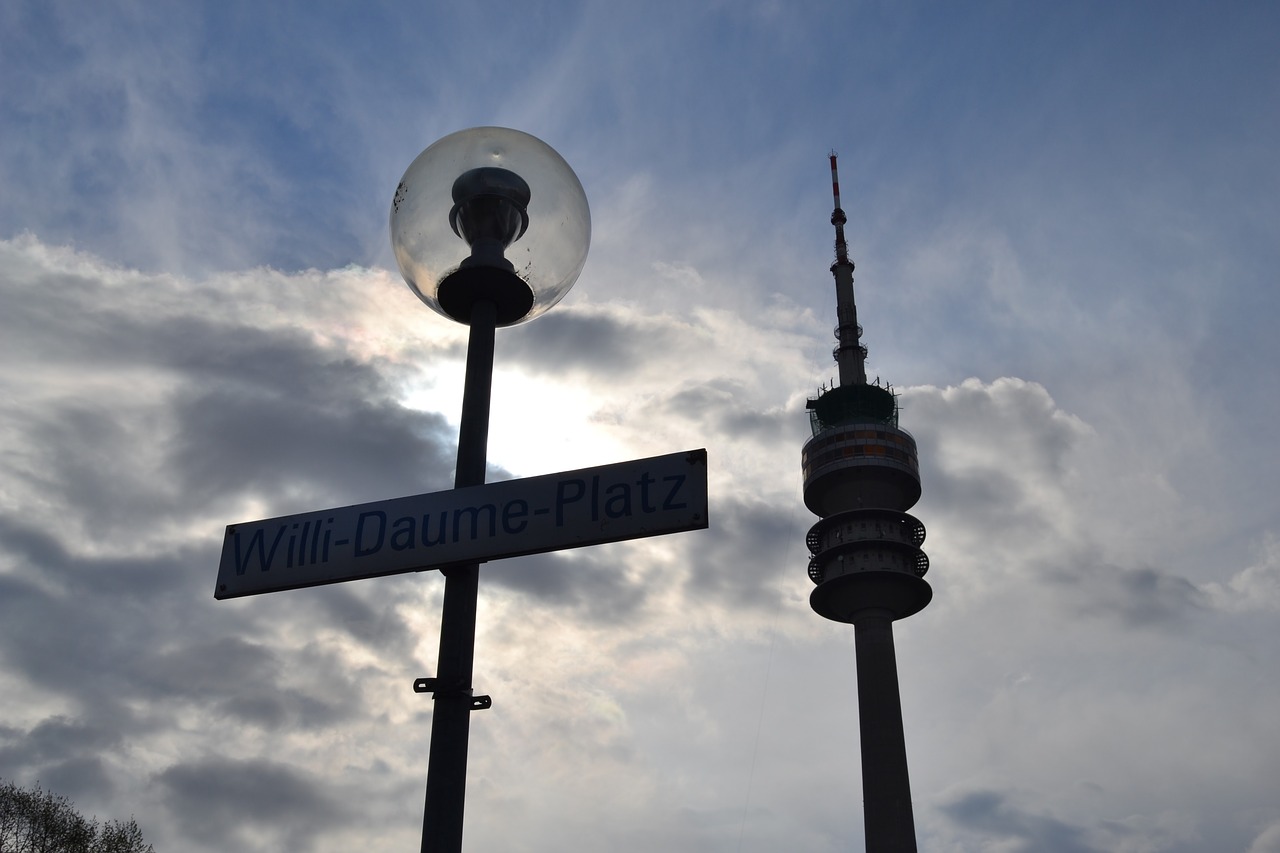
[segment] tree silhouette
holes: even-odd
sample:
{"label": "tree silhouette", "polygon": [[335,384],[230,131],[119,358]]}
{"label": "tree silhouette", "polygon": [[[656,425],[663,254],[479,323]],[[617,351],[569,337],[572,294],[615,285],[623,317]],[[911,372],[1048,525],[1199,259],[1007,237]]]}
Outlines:
{"label": "tree silhouette", "polygon": [[38,784],[31,790],[24,789],[12,782],[0,782],[0,853],[154,853],[154,848],[144,840],[141,831],[132,817],[127,822],[112,820],[100,825],[96,819],[87,819],[80,815],[66,797],[42,789]]}

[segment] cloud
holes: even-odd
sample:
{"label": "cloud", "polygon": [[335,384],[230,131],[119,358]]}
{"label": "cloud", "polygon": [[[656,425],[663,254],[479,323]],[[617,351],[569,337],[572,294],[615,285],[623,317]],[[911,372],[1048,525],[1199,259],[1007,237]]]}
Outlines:
{"label": "cloud", "polygon": [[1206,586],[1207,593],[1216,605],[1229,611],[1273,613],[1280,612],[1280,540],[1269,531],[1265,536],[1257,560],[1229,578],[1225,583],[1213,582]]}
{"label": "cloud", "polygon": [[583,306],[574,309],[550,312],[536,323],[520,326],[503,335],[502,357],[534,375],[564,375],[589,376],[596,382],[609,378],[619,379],[650,365],[654,352],[667,352],[682,345],[680,330],[666,318],[651,318],[627,315],[605,309]]}
{"label": "cloud", "polygon": [[1044,576],[1049,583],[1068,593],[1077,606],[1079,615],[1086,617],[1110,617],[1131,628],[1153,627],[1171,629],[1184,628],[1188,621],[1206,608],[1208,601],[1206,592],[1185,578],[1148,567],[1123,568],[1112,565],[1099,565],[1083,560],[1074,564],[1048,569]]}
{"label": "cloud", "polygon": [[116,788],[105,761],[97,756],[82,756],[74,757],[44,768],[41,773],[40,780],[52,790],[75,800],[91,797],[101,800],[115,797]]}
{"label": "cloud", "polygon": [[[79,499],[89,530],[100,536],[145,512],[154,527],[179,524],[207,510],[225,510],[233,503],[290,508],[313,503],[339,505],[395,493],[408,494],[448,486],[453,444],[441,415],[407,409],[400,403],[394,365],[380,368],[377,355],[362,356],[358,320],[333,327],[351,343],[313,333],[235,305],[229,293],[221,305],[209,288],[192,294],[172,279],[109,272],[97,278],[86,275],[91,264],[73,255],[53,255],[29,243],[9,246],[6,255],[21,262],[3,273],[18,310],[4,319],[13,356],[5,369],[14,400],[28,405],[10,408],[5,423],[13,450],[9,469],[44,501]],[[314,289],[318,276],[301,276],[288,283],[299,290]],[[90,367],[70,372],[61,366],[82,358]]]}
{"label": "cloud", "polygon": [[[59,715],[43,720],[28,732],[5,731],[6,746],[0,749],[0,763],[10,766],[38,763],[42,765],[57,764],[87,752],[99,752],[118,745],[123,735],[117,728],[72,719]],[[99,770],[93,776],[101,775]]]}
{"label": "cloud", "polygon": [[1087,843],[1085,831],[1049,815],[1033,813],[1011,804],[1006,796],[993,791],[979,790],[958,795],[941,809],[947,817],[963,828],[980,834],[998,849],[1012,853],[1102,853],[1102,849]]}
{"label": "cloud", "polygon": [[[140,672],[136,644],[141,636],[165,623],[177,627],[162,614],[153,614],[148,604],[175,599],[175,590],[188,588],[185,583],[156,585],[132,584],[122,587],[115,577],[120,567],[133,568],[128,560],[108,559],[72,560],[60,565],[51,561],[14,562],[14,552],[6,546],[4,559],[12,565],[0,579],[4,594],[0,609],[12,634],[1,652],[8,666],[31,682],[55,693],[76,697],[79,708],[95,707],[98,714],[116,713],[126,721],[131,715],[119,705],[122,698],[133,694]],[[168,557],[154,566],[173,578],[182,567],[181,562]],[[103,575],[111,585],[105,590],[94,589],[94,580]],[[43,573],[46,566],[54,571],[51,577]]]}
{"label": "cloud", "polygon": [[308,774],[288,765],[268,760],[232,760],[210,758],[173,765],[157,774],[155,780],[185,836],[208,849],[222,850],[272,843],[285,850],[312,850],[316,837],[347,819],[345,807],[324,793],[322,785]]}
{"label": "cloud", "polygon": [[1265,829],[1253,842],[1248,849],[1246,853],[1280,853],[1280,823],[1275,823]]}
{"label": "cloud", "polygon": [[1094,819],[1086,823],[1076,823],[1054,816],[1050,808],[1024,805],[1030,794],[998,791],[986,788],[976,788],[951,794],[939,807],[939,814],[965,832],[966,840],[977,846],[958,848],[997,851],[1004,853],[1102,853],[1151,853],[1199,850],[1203,842],[1186,816],[1170,811],[1147,817],[1132,816],[1120,819]]}
{"label": "cloud", "polygon": [[700,538],[688,556],[690,563],[685,579],[684,591],[691,609],[740,612],[745,608],[758,608],[766,613],[776,609],[781,599],[780,587],[793,587],[793,580],[806,575],[807,555],[803,547],[806,520],[794,508],[744,496],[725,496],[712,507],[715,531]]}
{"label": "cloud", "polygon": [[481,574],[484,579],[521,596],[527,596],[539,605],[568,619],[583,619],[610,625],[634,618],[647,602],[651,592],[641,567],[628,568],[630,550],[624,546],[613,545],[573,551],[536,555],[516,560],[497,561],[484,567]]}

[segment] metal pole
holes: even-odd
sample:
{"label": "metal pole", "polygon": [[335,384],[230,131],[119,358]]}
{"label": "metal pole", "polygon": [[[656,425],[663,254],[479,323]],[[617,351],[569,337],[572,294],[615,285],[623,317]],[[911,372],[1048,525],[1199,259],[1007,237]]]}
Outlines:
{"label": "metal pole", "polygon": [[[445,585],[421,847],[421,853],[461,853],[462,843],[470,712],[473,708],[472,685],[479,563],[446,569]],[[484,300],[474,303],[472,309],[454,488],[482,485],[485,481],[496,320],[496,307],[492,301]]]}

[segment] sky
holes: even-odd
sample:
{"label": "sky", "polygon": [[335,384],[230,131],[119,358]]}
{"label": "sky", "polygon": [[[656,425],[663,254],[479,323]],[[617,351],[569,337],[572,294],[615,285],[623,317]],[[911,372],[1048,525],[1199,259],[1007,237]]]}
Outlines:
{"label": "sky", "polygon": [[164,852],[417,850],[432,705],[410,685],[435,669],[443,579],[433,571],[220,601],[212,596],[225,525],[451,487],[467,329],[429,311],[401,281],[386,223],[396,182],[419,151],[449,132],[483,124],[517,128],[547,141],[576,170],[592,207],[591,253],[573,291],[542,318],[497,333],[489,478],[524,477],[706,447],[710,490],[709,529],[490,563],[481,569],[475,685],[494,705],[472,716],[465,838],[470,851],[863,851],[853,630],[810,611],[799,449],[810,434],[804,403],[835,375],[829,151],[837,151],[869,373],[893,384],[919,449],[933,604],[894,628],[919,849],[1064,853],[1280,853],[1280,455],[1276,451],[1280,239],[1280,58],[1275,4],[754,2],[86,3],[3,0],[0,12],[0,777],[57,791],[100,819],[129,818]]}

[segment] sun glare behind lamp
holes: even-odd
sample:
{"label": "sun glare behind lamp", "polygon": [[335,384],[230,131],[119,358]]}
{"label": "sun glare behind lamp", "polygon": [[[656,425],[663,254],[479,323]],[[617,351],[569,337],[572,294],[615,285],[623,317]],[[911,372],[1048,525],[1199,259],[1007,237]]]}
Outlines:
{"label": "sun glare behind lamp", "polygon": [[452,133],[429,146],[411,164],[397,187],[389,219],[393,249],[406,284],[432,309],[463,324],[470,322],[472,306],[481,299],[495,303],[498,326],[509,326],[536,318],[565,296],[583,269],[590,240],[590,211],[581,183],[560,155],[536,137],[508,128],[480,127]]}

